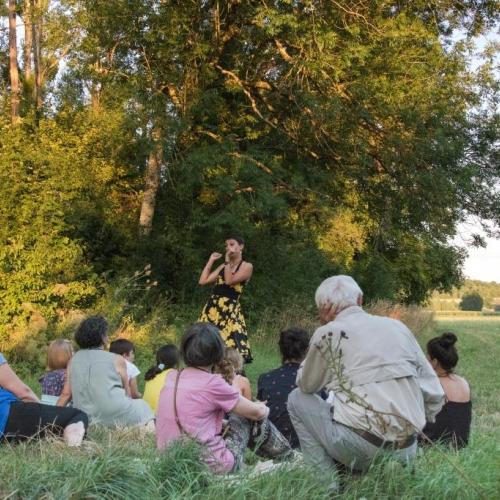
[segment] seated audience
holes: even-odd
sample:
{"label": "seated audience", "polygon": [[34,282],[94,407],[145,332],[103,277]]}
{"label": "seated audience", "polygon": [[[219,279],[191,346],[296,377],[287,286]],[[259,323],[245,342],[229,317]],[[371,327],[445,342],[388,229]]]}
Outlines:
{"label": "seated audience", "polygon": [[66,380],[68,364],[73,354],[73,350],[71,342],[66,339],[59,339],[52,341],[49,345],[47,355],[47,366],[48,370],[39,380],[41,387],[41,401],[43,404],[56,405],[58,399],[62,392]]}
{"label": "seated audience", "polygon": [[[362,309],[362,292],[357,283],[349,276],[334,276],[321,283],[315,296],[322,324],[313,335],[307,355],[297,374],[297,388],[291,392],[288,401],[288,408],[305,460],[317,468],[322,477],[332,481],[332,488],[336,488],[336,479],[327,472],[335,470],[337,462],[354,471],[367,471],[373,459],[383,453],[405,462],[414,459],[417,450],[416,436],[424,427],[426,419],[432,422],[444,403],[444,392],[435,373],[409,329],[398,320],[369,314]],[[314,393],[325,387],[334,391],[333,405],[329,404]]]}
{"label": "seated audience", "polygon": [[290,328],[281,332],[279,342],[279,347],[282,359],[282,366],[260,376],[258,380],[258,390],[257,399],[261,401],[266,401],[270,409],[269,418],[278,429],[288,440],[293,448],[299,448],[299,441],[290,419],[287,408],[287,400],[290,392],[296,388],[296,380],[297,374],[300,364],[304,359],[306,355],[309,343],[309,335],[305,330],[298,328]]}
{"label": "seated audience", "polygon": [[130,390],[130,396],[134,399],[140,399],[142,396],[138,389],[137,377],[141,373],[137,366],[133,362],[135,359],[135,348],[133,343],[126,339],[118,339],[111,342],[109,352],[122,356],[125,359]]}
{"label": "seated audience", "polygon": [[171,343],[160,348],[156,354],[156,365],[149,369],[145,374],[145,386],[143,399],[147,402],[156,415],[156,412],[160,393],[165,383],[165,379],[170,370],[177,367],[179,363],[179,352],[176,346]]}
{"label": "seated audience", "polygon": [[154,427],[154,416],[146,402],[141,399],[130,399],[128,379],[125,359],[121,356],[105,351],[104,346],[108,342],[107,323],[105,319],[96,315],[83,321],[75,333],[75,340],[80,349],[73,357],[69,363],[67,381],[57,405],[64,406],[72,397],[74,406],[83,410],[88,414],[91,424],[98,424],[109,427],[147,426],[152,431]]}
{"label": "seated audience", "polygon": [[[434,423],[428,423],[423,430],[423,434],[432,441],[438,441],[449,444],[457,448],[467,446],[470,430],[472,409],[469,385],[465,379],[453,373],[459,359],[455,344],[458,338],[452,333],[443,333],[440,337],[432,338],[427,345],[428,357],[438,377],[446,396],[446,403],[437,415]],[[423,442],[427,441],[424,437]]]}
{"label": "seated audience", "polygon": [[10,367],[0,352],[0,438],[9,442],[16,442],[31,438],[39,438],[48,434],[53,435],[62,435],[66,443],[70,446],[78,446],[82,443],[88,423],[87,415],[81,410],[74,408],[60,408],[39,403],[38,398],[28,386],[22,382]]}
{"label": "seated audience", "polygon": [[242,356],[237,349],[233,348],[226,347],[226,352],[225,357],[231,365],[234,371],[234,376],[232,380],[232,384],[234,388],[238,390],[241,395],[247,399],[252,400],[252,395],[250,382],[248,378],[242,375],[244,360]]}
{"label": "seated audience", "polygon": [[[251,401],[240,395],[239,391],[225,381],[220,374],[212,373],[213,368],[224,359],[225,345],[218,329],[210,323],[194,323],[184,334],[181,344],[181,355],[186,365],[186,369],[170,371],[167,377],[158,403],[156,430],[157,445],[160,451],[174,441],[184,436],[191,437],[204,446],[206,451],[204,458],[209,466],[216,472],[220,473],[238,470],[242,464],[244,452],[250,441],[253,422],[260,421],[258,441],[260,454],[272,457],[286,457],[292,452],[288,443],[267,418],[269,410],[264,403]],[[226,413],[229,413],[229,422],[226,432],[222,436],[222,421]]]}

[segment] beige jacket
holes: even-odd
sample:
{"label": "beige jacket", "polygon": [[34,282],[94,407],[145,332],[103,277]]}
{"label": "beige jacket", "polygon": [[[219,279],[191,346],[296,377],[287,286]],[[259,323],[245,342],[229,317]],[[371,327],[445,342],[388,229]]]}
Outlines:
{"label": "beige jacket", "polygon": [[422,429],[427,421],[433,421],[445,402],[444,392],[435,373],[410,330],[399,321],[390,318],[370,315],[357,306],[351,306],[339,313],[335,320],[317,329],[311,340],[309,351],[297,375],[297,385],[304,393],[314,393],[325,387],[334,392],[333,411],[334,420],[352,427],[369,431],[386,440],[401,440]]}

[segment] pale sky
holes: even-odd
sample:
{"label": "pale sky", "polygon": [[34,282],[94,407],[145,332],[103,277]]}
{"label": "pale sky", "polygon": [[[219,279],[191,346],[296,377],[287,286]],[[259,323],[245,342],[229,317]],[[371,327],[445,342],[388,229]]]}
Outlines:
{"label": "pale sky", "polygon": [[[478,221],[470,218],[465,222],[459,224],[457,234],[451,243],[466,249],[468,256],[464,263],[463,271],[466,278],[475,279],[483,281],[495,281],[500,283],[500,238],[487,238]],[[474,234],[478,234],[484,238],[487,244],[486,248],[469,246]],[[490,230],[496,229],[491,223],[486,223]]]}
{"label": "pale sky", "polygon": [[[464,241],[459,242],[457,238],[455,242],[467,249],[469,255],[464,264],[464,274],[467,278],[485,281],[495,281],[500,283],[500,239],[487,238],[487,248],[480,248],[468,247]],[[500,27],[498,26],[486,35],[475,40],[477,51],[483,50],[488,42],[500,42]],[[484,234],[475,224],[467,224],[459,227],[459,233],[471,234],[473,232]],[[481,57],[477,57],[472,60],[471,66],[474,70],[481,62]],[[500,54],[495,57],[496,64],[500,64]],[[497,65],[495,73],[500,78],[500,74]]]}
{"label": "pale sky", "polygon": [[495,281],[500,283],[500,239],[487,239],[488,244],[486,248],[468,248],[469,256],[465,262],[464,269],[464,273],[467,278],[485,281]]}

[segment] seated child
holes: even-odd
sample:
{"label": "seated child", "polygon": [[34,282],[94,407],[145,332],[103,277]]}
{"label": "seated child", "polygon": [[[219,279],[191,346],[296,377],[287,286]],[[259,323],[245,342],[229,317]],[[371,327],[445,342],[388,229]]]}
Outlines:
{"label": "seated child", "polygon": [[177,367],[179,362],[179,352],[176,346],[171,343],[160,348],[156,354],[156,365],[151,368],[146,372],[144,377],[146,382],[145,385],[143,398],[150,406],[154,413],[156,413],[160,393],[165,383],[166,377],[170,370]]}
{"label": "seated child", "polygon": [[296,377],[300,364],[305,358],[309,344],[309,335],[305,330],[298,328],[290,328],[280,333],[279,346],[282,358],[282,366],[267,373],[261,375],[258,380],[258,392],[257,399],[260,401],[266,401],[270,409],[269,418],[278,429],[288,440],[293,448],[299,448],[299,440],[290,419],[287,408],[287,400],[289,395],[296,387]]}
{"label": "seated child", "polygon": [[[238,470],[242,463],[245,449],[249,446],[253,422],[260,421],[259,454],[274,458],[284,458],[290,456],[292,451],[287,441],[266,418],[269,410],[264,403],[249,401],[223,379],[221,375],[212,373],[213,368],[224,359],[225,345],[218,328],[209,323],[195,323],[189,327],[183,336],[180,349],[186,368],[179,370],[171,370],[166,377],[165,385],[160,395],[157,411],[156,436],[158,449],[162,450],[171,443],[183,437],[192,437],[205,448],[204,460],[215,472],[220,473]],[[222,423],[225,413],[229,413],[229,426],[222,436]]]}
{"label": "seated child", "polygon": [[233,387],[235,387],[244,398],[251,400],[252,398],[251,388],[250,384],[249,379],[242,375],[243,366],[244,362],[243,358],[237,349],[233,348],[226,348],[226,352],[225,357],[231,364],[234,370],[234,376],[232,382]]}
{"label": "seated child", "polygon": [[127,368],[127,376],[129,381],[130,391],[130,395],[132,399],[138,399],[142,398],[142,394],[138,391],[137,376],[141,373],[137,366],[133,362],[135,358],[135,351],[134,344],[130,341],[126,339],[118,339],[111,342],[109,352],[120,355],[125,359]]}
{"label": "seated child", "polygon": [[41,387],[41,403],[55,406],[64,386],[67,375],[67,367],[70,360],[73,355],[73,350],[71,342],[66,339],[58,339],[50,342],[47,353],[47,371],[39,380]]}

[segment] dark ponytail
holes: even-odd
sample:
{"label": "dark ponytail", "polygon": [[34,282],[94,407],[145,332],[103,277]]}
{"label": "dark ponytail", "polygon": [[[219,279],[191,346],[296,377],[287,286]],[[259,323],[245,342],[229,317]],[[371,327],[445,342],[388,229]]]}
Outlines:
{"label": "dark ponytail", "polygon": [[459,359],[455,344],[457,342],[457,338],[455,334],[451,332],[446,332],[439,336],[430,340],[427,345],[427,351],[430,359],[436,359],[444,370],[448,373],[451,373],[457,364]]}
{"label": "dark ponytail", "polygon": [[174,344],[169,344],[162,347],[157,351],[156,356],[156,366],[152,367],[146,372],[144,377],[146,381],[152,380],[157,375],[168,369],[174,368],[178,365],[180,356],[178,348]]}

